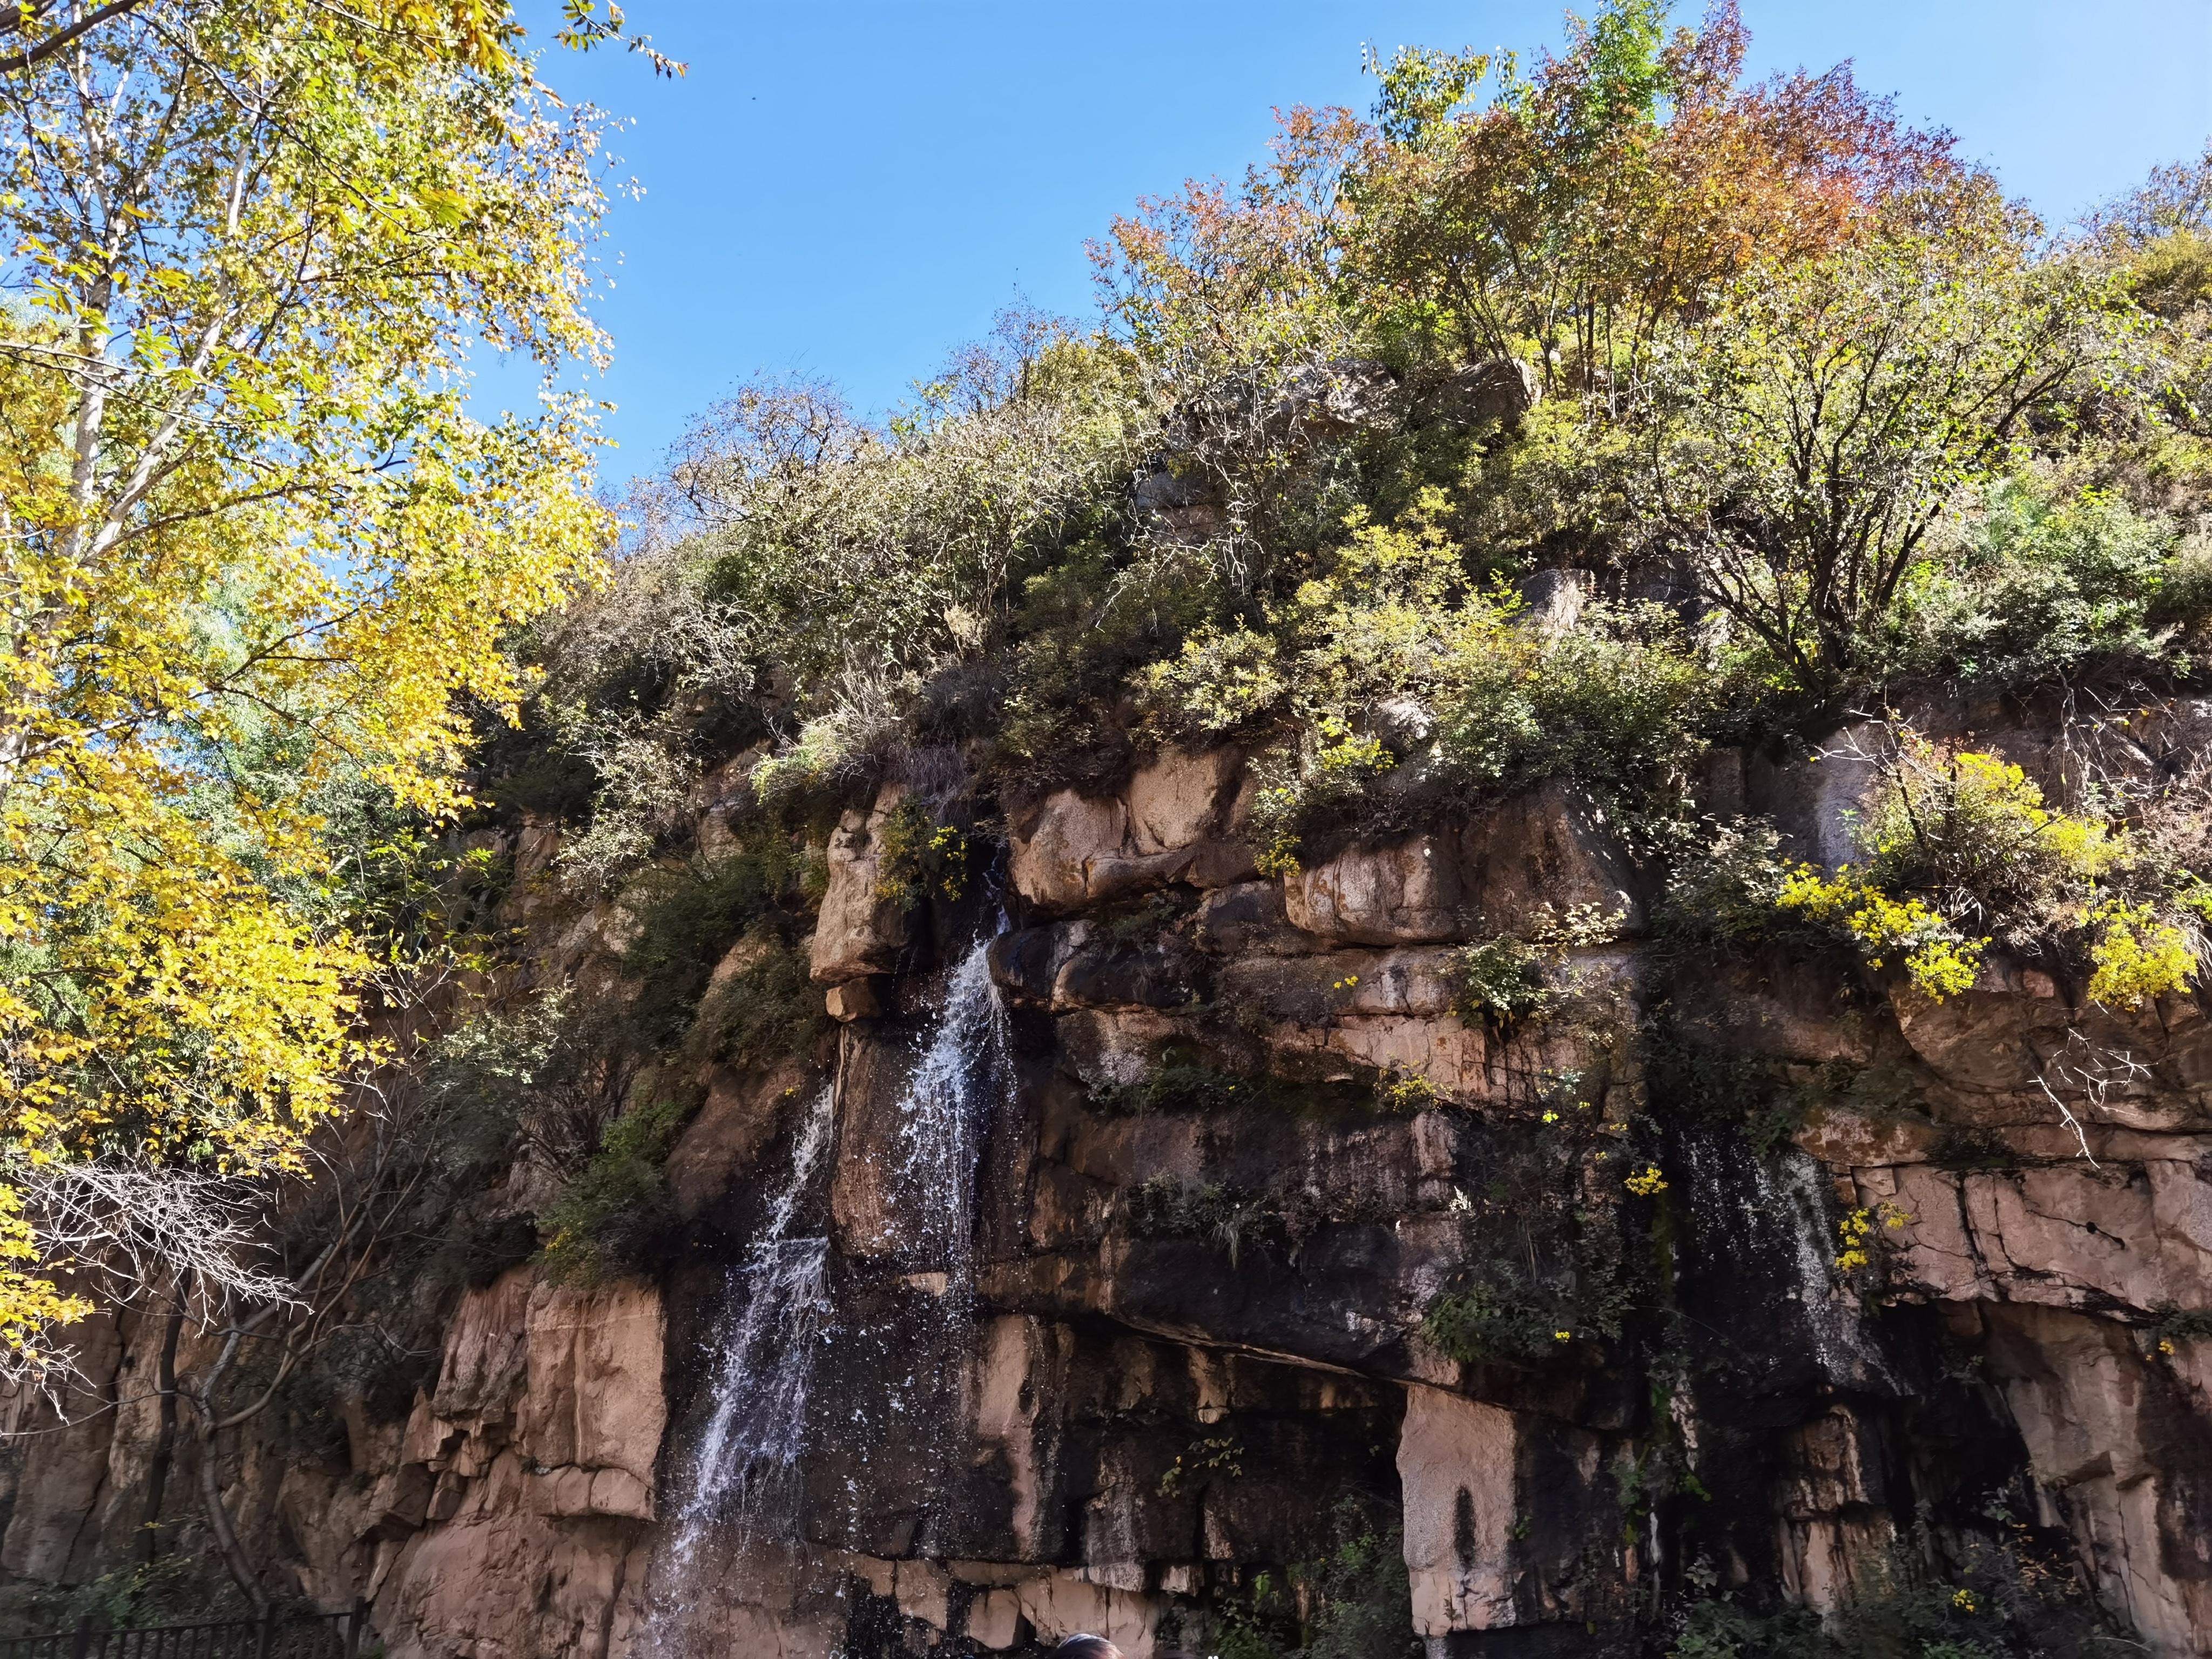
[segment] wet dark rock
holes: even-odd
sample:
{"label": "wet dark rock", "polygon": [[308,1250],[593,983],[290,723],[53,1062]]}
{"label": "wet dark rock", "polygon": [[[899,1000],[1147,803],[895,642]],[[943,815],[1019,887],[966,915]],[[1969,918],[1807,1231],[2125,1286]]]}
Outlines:
{"label": "wet dark rock", "polygon": [[[285,1469],[240,1460],[239,1508],[319,1598],[371,1595],[394,1655],[664,1653],[672,1583],[701,1652],[1034,1655],[1078,1628],[1109,1634],[1134,1659],[1214,1650],[1224,1614],[1365,1539],[1398,1539],[1389,1589],[1430,1654],[1626,1659],[1665,1652],[1681,1609],[1705,1596],[1813,1618],[1989,1567],[2049,1587],[2053,1645],[2101,1632],[2164,1659],[2205,1654],[2212,1616],[2212,1024],[2192,997],[2119,1016],[2087,1009],[2046,973],[1995,957],[1974,991],[1937,1006],[1885,990],[1851,964],[1780,948],[1724,954],[1645,931],[1649,879],[1597,805],[1560,786],[1264,881],[1244,837],[1252,786],[1241,755],[1159,754],[1113,790],[1060,793],[1010,812],[1008,928],[976,957],[954,912],[893,921],[877,904],[870,811],[842,823],[814,961],[823,983],[877,1005],[839,1030],[836,1072],[715,1070],[664,1172],[683,1247],[653,1277],[585,1290],[518,1273],[459,1302],[434,1380],[402,1422],[352,1412],[342,1452]],[[19,1454],[0,1565],[20,1581],[83,1580],[122,1558],[146,1451],[145,1322],[89,1330],[88,1400],[118,1403]],[[831,1304],[785,1405],[801,1454],[752,1512],[708,1516],[675,1557],[732,1322],[771,1228],[818,1254]],[[1803,857],[1829,857],[1864,779],[1831,757],[1729,755],[1699,787],[1715,805],[1771,814]],[[1493,1021],[1464,1002],[1463,945],[1584,905],[1618,914],[1618,939],[1547,954],[1544,1012]],[[1299,420],[1349,420],[1395,391],[1358,378],[1316,389]]]}

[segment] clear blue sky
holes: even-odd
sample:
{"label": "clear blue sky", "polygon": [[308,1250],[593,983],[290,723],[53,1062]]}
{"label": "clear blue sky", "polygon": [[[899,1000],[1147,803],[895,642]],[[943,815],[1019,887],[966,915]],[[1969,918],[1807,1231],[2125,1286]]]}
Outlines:
{"label": "clear blue sky", "polygon": [[[613,285],[599,310],[616,338],[616,366],[592,388],[620,405],[608,426],[622,447],[601,465],[609,482],[652,470],[692,413],[761,371],[826,376],[866,409],[883,410],[1018,297],[1050,311],[1087,316],[1091,302],[1083,244],[1143,193],[1169,191],[1188,175],[1234,174],[1264,152],[1277,105],[1371,102],[1372,83],[1359,73],[1361,43],[1526,47],[1558,43],[1561,8],[1554,0],[1027,0],[1027,3],[921,3],[916,0],[625,0],[630,19],[690,67],[681,82],[654,81],[636,57],[549,53],[543,72],[556,88],[632,118],[618,149],[645,195],[617,204],[603,253]],[[1906,118],[1947,126],[2015,193],[2057,222],[2130,185],[2154,164],[2201,152],[2212,131],[2212,0],[1742,0],[1756,74],[1854,59],[1862,85],[1895,94]],[[494,374],[483,392],[508,401],[520,388]]]}

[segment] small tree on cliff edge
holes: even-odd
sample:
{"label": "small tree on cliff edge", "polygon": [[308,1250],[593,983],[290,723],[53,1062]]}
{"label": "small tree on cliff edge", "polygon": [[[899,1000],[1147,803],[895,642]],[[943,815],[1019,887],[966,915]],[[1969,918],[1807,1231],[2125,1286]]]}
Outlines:
{"label": "small tree on cliff edge", "polygon": [[[586,490],[596,409],[552,387],[562,364],[605,356],[586,306],[601,205],[599,117],[563,108],[539,89],[503,5],[326,7],[307,0],[153,0],[100,7],[26,2],[0,21],[0,119],[7,137],[0,209],[0,1373],[35,1377],[55,1357],[52,1329],[88,1307],[62,1270],[101,1244],[53,1172],[98,1164],[181,1180],[300,1168],[304,1138],[370,1060],[362,991],[371,961],[331,877],[319,802],[345,772],[432,816],[456,805],[465,700],[509,708],[520,688],[501,635],[595,577],[606,528]],[[534,359],[546,377],[536,410],[483,422],[465,404],[470,352],[487,346]]]}

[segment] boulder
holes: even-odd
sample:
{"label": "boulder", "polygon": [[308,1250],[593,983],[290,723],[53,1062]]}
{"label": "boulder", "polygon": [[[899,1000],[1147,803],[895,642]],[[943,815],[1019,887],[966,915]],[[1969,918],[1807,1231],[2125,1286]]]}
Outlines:
{"label": "boulder", "polygon": [[1285,882],[1285,910],[1290,921],[1303,931],[1334,943],[1395,945],[1441,941],[1469,936],[1475,926],[1454,839],[1439,834],[1422,834],[1384,845],[1353,847],[1321,865],[1297,872]]}
{"label": "boulder", "polygon": [[1297,927],[1331,943],[1386,945],[1432,943],[1506,933],[1528,937],[1549,916],[1586,906],[1620,915],[1621,931],[1638,932],[1645,920],[1638,878],[1600,806],[1554,781],[1471,818],[1458,833],[1428,832],[1381,844],[1357,846],[1287,879],[1285,894],[1287,919]]}
{"label": "boulder", "polygon": [[1519,359],[1492,358],[1465,364],[1455,369],[1425,400],[1428,410],[1436,417],[1462,424],[1516,421],[1541,399],[1541,383],[1533,365]]}
{"label": "boulder", "polygon": [[1198,545],[1214,538],[1226,526],[1226,517],[1219,480],[1206,473],[1198,463],[1158,456],[1139,472],[1131,494],[1138,521],[1157,539],[1182,545]]}
{"label": "boulder", "polygon": [[1292,374],[1277,401],[1263,418],[1267,432],[1292,441],[1346,437],[1359,432],[1394,430],[1402,417],[1404,397],[1396,375],[1387,365],[1370,360],[1346,357],[1310,365]]}
{"label": "boulder", "polygon": [[894,970],[911,937],[908,918],[902,907],[883,897],[878,890],[881,875],[878,837],[884,821],[903,793],[897,785],[886,784],[870,812],[850,810],[842,816],[828,847],[829,880],[811,949],[810,972],[814,982],[826,985]]}
{"label": "boulder", "polygon": [[878,1018],[886,1012],[885,1004],[874,979],[862,977],[831,986],[826,994],[825,1008],[830,1018],[842,1023],[850,1023],[858,1019]]}
{"label": "boulder", "polygon": [[1139,769],[1121,791],[1111,796],[1086,796],[1069,789],[1049,795],[1017,819],[1010,840],[1009,872],[1022,897],[1049,914],[1069,911],[1176,884],[1212,889],[1249,878],[1255,872],[1251,851],[1241,840],[1243,757],[1232,749],[1190,753],[1170,750]]}

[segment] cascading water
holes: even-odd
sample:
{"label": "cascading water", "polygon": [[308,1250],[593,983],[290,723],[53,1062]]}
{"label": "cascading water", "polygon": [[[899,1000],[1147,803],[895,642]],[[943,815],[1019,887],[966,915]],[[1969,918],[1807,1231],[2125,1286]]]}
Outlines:
{"label": "cascading water", "polygon": [[988,939],[979,941],[950,974],[939,1008],[900,1103],[902,1157],[896,1185],[903,1235],[898,1253],[918,1270],[945,1273],[946,1296],[963,1303],[974,1285],[975,1174],[993,1100],[1006,1086],[1009,1068],[1006,1015],[988,969]]}
{"label": "cascading water", "polygon": [[831,1311],[827,1280],[828,1239],[787,1237],[832,1132],[835,1088],[824,1091],[813,1104],[794,1144],[791,1176],[744,1264],[730,1273],[728,1316],[719,1342],[720,1359],[711,1387],[714,1406],[694,1455],[691,1487],[675,1518],[671,1555],[678,1573],[690,1565],[709,1528],[721,1522],[734,1527],[741,1547],[770,1500],[786,1498],[802,1446],[815,1355]]}
{"label": "cascading water", "polygon": [[[963,1464],[963,1402],[969,1390],[975,1279],[976,1186],[986,1131],[1012,1080],[1008,1020],[989,971],[988,939],[977,942],[945,975],[937,1006],[921,1032],[896,1103],[896,1133],[881,1150],[878,1174],[887,1226],[887,1254],[873,1263],[839,1337],[857,1371],[878,1381],[872,1390],[847,1398],[836,1419],[843,1478],[838,1508],[816,1520],[851,1539],[868,1535],[892,1487],[910,1512],[941,1510]],[[879,1452],[899,1474],[878,1474]]]}
{"label": "cascading water", "polygon": [[1830,1269],[1836,1246],[1828,1198],[1818,1165],[1794,1147],[1762,1159],[1735,1137],[1692,1135],[1683,1146],[1692,1226],[1686,1249],[1697,1285],[1692,1294],[1709,1332],[1723,1339],[1737,1360],[1755,1369],[1805,1368],[1829,1385],[1881,1390],[1892,1386],[1887,1361],[1863,1319],[1856,1298],[1835,1281]]}
{"label": "cascading water", "polygon": [[1011,1079],[1006,1016],[988,969],[988,939],[976,942],[945,977],[940,1005],[917,1037],[915,1058],[897,1106],[898,1127],[886,1195],[895,1216],[895,1259],[913,1281],[927,1286],[926,1313],[900,1330],[841,1328],[830,1285],[830,1240],[792,1236],[832,1137],[836,1089],[815,1102],[794,1145],[790,1176],[741,1266],[731,1271],[708,1395],[709,1403],[657,1578],[658,1650],[674,1656],[714,1642],[706,1631],[718,1586],[733,1588],[741,1601],[753,1547],[799,1535],[803,1466],[817,1365],[832,1343],[897,1344],[907,1369],[904,1384],[873,1404],[880,1422],[845,1425],[852,1431],[945,1433],[945,1419],[929,1412],[921,1397],[963,1369],[975,1279],[975,1175],[993,1104]]}

